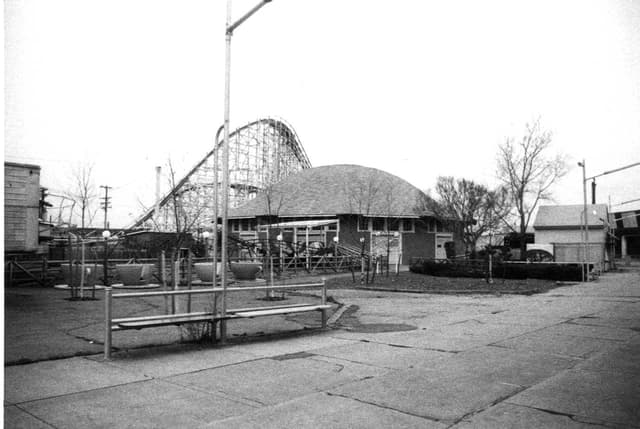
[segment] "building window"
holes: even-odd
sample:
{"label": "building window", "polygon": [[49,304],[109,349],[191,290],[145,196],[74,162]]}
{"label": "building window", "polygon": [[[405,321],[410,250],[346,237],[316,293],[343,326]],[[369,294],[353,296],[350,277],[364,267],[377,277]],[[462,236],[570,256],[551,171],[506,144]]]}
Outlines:
{"label": "building window", "polygon": [[372,219],[372,230],[375,231],[384,231],[385,229],[385,218],[377,217],[373,218]]}
{"label": "building window", "polygon": [[358,221],[358,231],[369,231],[369,218],[363,216],[359,216]]}
{"label": "building window", "polygon": [[411,219],[403,219],[402,222],[402,231],[407,232],[414,232],[414,221]]}
{"label": "building window", "polygon": [[400,231],[400,227],[403,222],[403,220],[396,218],[387,218],[388,231]]}
{"label": "building window", "polygon": [[427,231],[430,232],[436,232],[435,219],[431,218],[429,218],[426,223],[427,223]]}

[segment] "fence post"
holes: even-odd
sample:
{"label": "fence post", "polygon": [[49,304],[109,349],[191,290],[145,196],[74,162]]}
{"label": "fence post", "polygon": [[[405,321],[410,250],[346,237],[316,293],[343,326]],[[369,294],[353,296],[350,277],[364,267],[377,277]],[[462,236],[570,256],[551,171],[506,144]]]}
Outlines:
{"label": "fence post", "polygon": [[104,343],[104,360],[110,360],[111,358],[112,328],[111,329],[112,319],[112,287],[105,287],[105,320]]}
{"label": "fence post", "polygon": [[[165,250],[161,250],[159,258],[160,272],[160,279],[162,286],[162,290],[165,291],[167,290],[166,277],[165,254]],[[168,306],[169,299],[165,294],[164,298],[165,314],[168,314],[169,310],[169,304]]]}
{"label": "fence post", "polygon": [[[187,265],[186,270],[188,290],[192,290],[192,254],[190,250],[188,252],[187,261]],[[191,294],[188,294],[187,309],[187,313],[191,313],[191,309],[192,299]]]}
{"label": "fence post", "polygon": [[[326,284],[326,280],[323,276],[322,281],[322,290],[321,301],[322,305],[325,305],[327,301]],[[321,312],[322,316],[322,327],[324,330],[327,326],[327,310],[323,308]]]}

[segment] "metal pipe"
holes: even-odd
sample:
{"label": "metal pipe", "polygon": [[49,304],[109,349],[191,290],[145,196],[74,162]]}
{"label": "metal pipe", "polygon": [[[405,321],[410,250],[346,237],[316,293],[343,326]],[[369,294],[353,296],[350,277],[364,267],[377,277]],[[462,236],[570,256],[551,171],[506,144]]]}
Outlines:
{"label": "metal pipe", "polygon": [[586,178],[585,179],[585,180],[589,180],[606,175],[613,173],[630,168],[636,166],[640,165],[640,161],[632,164],[625,166],[612,170],[606,171],[603,173],[593,176]]}
{"label": "metal pipe", "polygon": [[218,254],[217,250],[218,244],[218,230],[217,226],[218,212],[218,173],[219,165],[218,167],[219,159],[219,139],[220,135],[224,130],[224,124],[217,129],[215,140],[214,155],[214,200],[213,241],[212,261],[213,263],[213,279],[212,286],[215,287],[216,279],[218,274],[217,271],[217,264]]}
{"label": "metal pipe", "polygon": [[160,203],[161,197],[160,192],[161,170],[161,166],[156,166],[156,197],[154,213],[153,219],[154,217],[155,221],[154,221],[156,229],[160,230],[159,224],[160,208]]}
{"label": "metal pipe", "polygon": [[[264,6],[272,0],[263,0],[255,6],[238,20],[232,24],[227,24],[226,30],[226,34],[230,36],[234,30],[255,13]],[[230,20],[230,15],[229,17],[228,23]],[[230,10],[230,7],[227,9]]]}
{"label": "metal pipe", "polygon": [[[232,23],[231,10],[231,0],[227,0],[225,43],[225,80],[224,103],[224,136],[223,159],[223,191],[224,191],[222,212],[222,236],[221,243],[222,265],[221,272],[222,300],[221,311],[223,318],[226,314],[227,303],[226,300],[228,249],[227,248],[229,191],[229,133],[230,111],[230,72],[231,50],[231,38],[234,30],[267,3],[272,0],[263,0],[234,23]],[[222,320],[220,326],[220,331],[221,343],[226,343],[226,321]]]}
{"label": "metal pipe", "polygon": [[[220,293],[224,290],[221,288],[209,288],[205,289],[196,289],[188,290],[166,291],[136,292],[128,292],[115,294],[111,295],[113,299],[144,297],[165,296],[196,294],[211,294]],[[324,284],[320,283],[308,283],[306,284],[292,284],[268,286],[255,286],[227,287],[227,292],[276,289],[274,290],[286,289],[321,288]]]}
{"label": "metal pipe", "polygon": [[587,206],[587,190],[586,165],[585,160],[578,164],[582,167],[583,175],[583,226],[584,230],[583,255],[583,268],[585,273],[584,277],[584,281],[587,282],[589,281],[589,274],[588,257],[587,255],[589,239],[588,226],[588,222],[587,215],[588,217]]}
{"label": "metal pipe", "polygon": [[[326,279],[322,277],[322,288],[321,303],[322,305],[326,305],[327,300],[326,285]],[[321,325],[323,329],[327,327],[327,310],[322,308],[321,313]]]}
{"label": "metal pipe", "polygon": [[105,320],[104,343],[104,359],[107,360],[111,359],[112,329],[111,331],[112,317],[112,287],[105,287]]}
{"label": "metal pipe", "polygon": [[[229,132],[230,110],[230,71],[231,49],[231,41],[232,31],[228,31],[231,24],[231,0],[227,0],[226,30],[225,41],[225,81],[224,104],[224,124],[223,168],[222,187],[223,192],[222,209],[221,266],[221,286],[223,290],[222,294],[221,313],[223,317],[226,315],[226,297],[227,277],[227,266],[228,256],[227,251],[229,184]],[[223,319],[220,324],[220,340],[223,345],[226,341],[226,323]]]}

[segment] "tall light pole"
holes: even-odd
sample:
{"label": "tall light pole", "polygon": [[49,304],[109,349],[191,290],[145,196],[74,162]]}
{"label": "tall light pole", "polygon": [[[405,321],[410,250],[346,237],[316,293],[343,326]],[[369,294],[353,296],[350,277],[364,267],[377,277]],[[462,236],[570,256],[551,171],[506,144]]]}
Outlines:
{"label": "tall light pole", "polygon": [[[263,0],[235,22],[232,24],[231,9],[231,0],[227,0],[226,28],[225,35],[225,82],[224,105],[224,135],[223,158],[223,174],[222,187],[224,194],[222,208],[221,260],[222,264],[221,274],[222,302],[221,310],[223,317],[226,315],[227,262],[228,262],[227,242],[229,191],[229,127],[230,105],[230,74],[231,40],[232,36],[235,29],[264,6],[272,0]],[[226,342],[226,321],[223,319],[220,324],[220,330],[221,342]]]}
{"label": "tall light pole", "polygon": [[587,282],[589,281],[589,273],[587,253],[589,240],[588,224],[587,215],[587,189],[586,168],[586,164],[584,158],[582,162],[578,162],[578,166],[582,167],[583,177],[583,226],[584,230],[583,245],[583,259],[584,281]]}
{"label": "tall light pole", "polygon": [[224,123],[218,129],[215,136],[214,157],[214,181],[213,222],[212,258],[213,262],[213,280],[212,287],[216,287],[216,282],[217,276],[221,273],[217,273],[217,263],[218,255],[217,251],[218,243],[218,210],[219,200],[218,189],[219,151],[219,138],[224,129]]}

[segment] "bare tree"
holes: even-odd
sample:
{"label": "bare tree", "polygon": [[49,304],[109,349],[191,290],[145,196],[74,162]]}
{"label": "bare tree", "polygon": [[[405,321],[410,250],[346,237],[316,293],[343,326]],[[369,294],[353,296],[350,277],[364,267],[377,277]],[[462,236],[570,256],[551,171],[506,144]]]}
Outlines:
{"label": "bare tree", "polygon": [[371,169],[361,176],[351,177],[343,185],[351,213],[356,213],[363,217],[378,217],[384,219],[382,230],[376,232],[381,236],[379,238],[376,234],[373,246],[378,248],[374,250],[386,252],[387,270],[385,274],[389,275],[389,262],[391,250],[391,242],[398,240],[391,230],[398,231],[400,219],[393,216],[404,197],[403,192],[394,188],[395,183],[390,177]]}
{"label": "bare tree", "polygon": [[466,179],[455,179],[449,176],[437,178],[435,190],[436,198],[427,198],[425,202],[426,207],[445,223],[447,227],[463,238],[466,254],[474,254],[476,249],[476,243],[483,234],[496,229],[512,208],[506,189],[501,187],[491,191],[485,186]]}
{"label": "bare tree", "polygon": [[79,164],[72,169],[71,174],[71,178],[72,184],[69,191],[65,192],[65,196],[69,199],[73,201],[72,212],[70,215],[70,223],[75,208],[79,213],[81,229],[92,224],[98,210],[95,205],[98,195],[92,176],[94,164]]}
{"label": "bare tree", "polygon": [[169,173],[169,185],[171,190],[170,199],[170,207],[172,214],[173,227],[175,235],[174,246],[178,249],[184,244],[187,239],[189,234],[200,220],[202,215],[206,209],[206,205],[199,197],[199,188],[186,183],[179,187],[177,186],[176,173],[171,160],[167,161]]}
{"label": "bare tree", "polygon": [[539,118],[527,125],[524,136],[519,140],[509,137],[499,147],[497,162],[497,175],[507,189],[514,206],[516,221],[514,226],[507,216],[503,217],[504,223],[513,231],[519,234],[521,247],[521,258],[525,257],[526,246],[525,237],[532,215],[540,201],[551,199],[550,189],[558,179],[564,176],[567,171],[566,161],[562,155],[548,156],[553,134],[547,130],[541,129]]}

